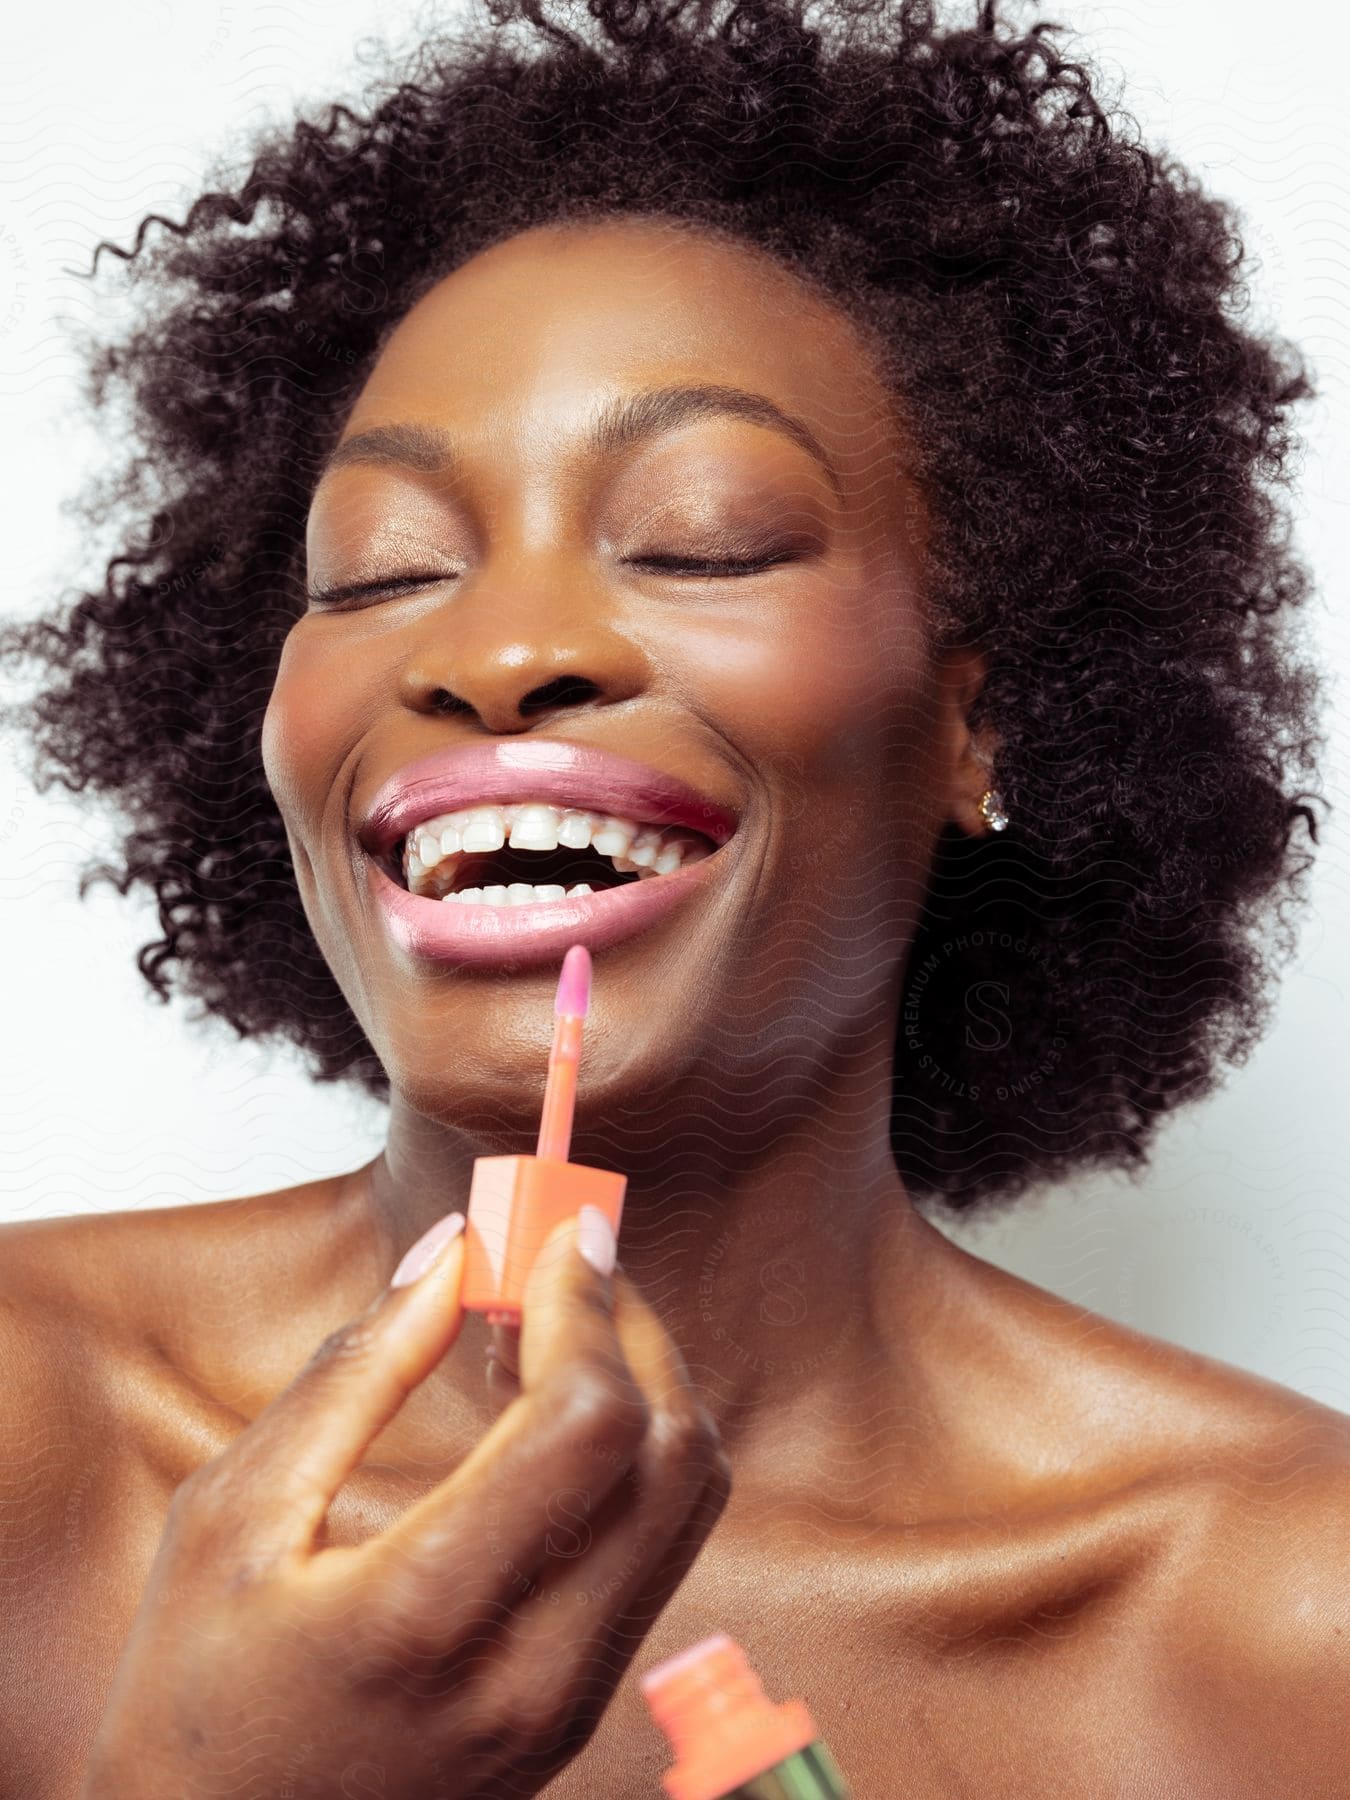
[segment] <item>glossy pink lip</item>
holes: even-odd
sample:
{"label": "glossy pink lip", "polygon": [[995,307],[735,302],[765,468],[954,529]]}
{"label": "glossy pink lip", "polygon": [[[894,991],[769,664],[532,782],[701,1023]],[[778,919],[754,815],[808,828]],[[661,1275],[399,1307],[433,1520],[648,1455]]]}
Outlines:
{"label": "glossy pink lip", "polygon": [[385,858],[412,827],[436,815],[481,803],[507,803],[533,799],[626,817],[638,823],[685,826],[708,837],[720,848],[736,831],[739,817],[729,808],[703,795],[675,776],[598,748],[556,740],[517,739],[442,750],[405,766],[381,786],[367,807],[356,837],[371,858]]}
{"label": "glossy pink lip", "polygon": [[640,879],[587,896],[515,906],[437,901],[413,894],[391,879],[377,860],[366,862],[368,889],[396,943],[405,953],[433,961],[466,966],[509,966],[556,965],[573,944],[582,944],[594,952],[650,928],[674,909],[690,900],[726,868],[723,854],[717,851],[670,874]]}

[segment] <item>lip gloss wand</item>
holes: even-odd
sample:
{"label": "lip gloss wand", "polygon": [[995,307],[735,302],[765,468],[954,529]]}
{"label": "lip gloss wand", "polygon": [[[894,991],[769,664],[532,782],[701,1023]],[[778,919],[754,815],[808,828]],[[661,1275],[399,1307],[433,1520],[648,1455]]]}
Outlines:
{"label": "lip gloss wand", "polygon": [[555,999],[555,1024],[536,1152],[536,1156],[567,1163],[573,1118],[584,1022],[588,1012],[591,981],[591,959],[584,945],[574,945],[564,957]]}
{"label": "lip gloss wand", "polygon": [[484,1312],[488,1323],[519,1326],[528,1273],[554,1226],[587,1204],[600,1208],[618,1236],[627,1181],[624,1175],[568,1161],[584,1023],[589,1007],[592,959],[584,945],[573,945],[565,955],[555,998],[555,1021],[536,1154],[475,1158],[466,1217],[466,1239],[462,1302],[466,1309]]}

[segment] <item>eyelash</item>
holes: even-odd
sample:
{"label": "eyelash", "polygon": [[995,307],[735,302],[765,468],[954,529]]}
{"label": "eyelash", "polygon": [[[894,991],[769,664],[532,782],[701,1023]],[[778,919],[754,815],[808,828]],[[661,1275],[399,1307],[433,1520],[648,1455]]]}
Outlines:
{"label": "eyelash", "polygon": [[781,551],[753,559],[694,559],[654,556],[629,560],[636,566],[657,568],[669,573],[684,572],[712,576],[727,574],[739,575],[757,573],[792,559],[791,551]]}
{"label": "eyelash", "polygon": [[[685,573],[704,578],[737,577],[758,573],[792,560],[792,551],[781,551],[751,560],[719,560],[653,556],[631,559],[633,566],[655,568],[666,573]],[[452,578],[441,574],[424,574],[375,582],[311,590],[307,597],[312,604],[334,607],[354,599],[390,595]]]}

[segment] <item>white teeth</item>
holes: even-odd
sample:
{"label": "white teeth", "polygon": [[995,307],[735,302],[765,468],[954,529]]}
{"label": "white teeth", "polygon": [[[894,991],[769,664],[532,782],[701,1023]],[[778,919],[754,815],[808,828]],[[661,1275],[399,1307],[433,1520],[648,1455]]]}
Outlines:
{"label": "white teeth", "polygon": [[505,841],[505,827],[501,809],[491,805],[471,810],[461,836],[461,850],[467,853],[493,852],[503,848]]}
{"label": "white teeth", "polygon": [[442,896],[443,902],[506,905],[519,905],[549,902],[593,891],[589,884],[577,884],[566,892],[561,884],[533,884],[517,883],[504,887],[473,888]]}
{"label": "white teeth", "polygon": [[[456,860],[460,854],[493,853],[505,847],[544,854],[562,848],[581,851],[590,848],[611,860],[618,873],[638,875],[640,879],[676,872],[683,864],[711,854],[711,849],[682,827],[662,828],[578,808],[560,808],[546,802],[526,802],[465,808],[429,819],[410,830],[405,841],[403,871],[408,889],[424,898],[450,898],[444,890],[454,888]],[[536,885],[517,881],[512,888],[539,890]]]}
{"label": "white teeth", "polygon": [[628,862],[637,867],[650,867],[654,865],[662,844],[662,833],[648,827],[641,830],[634,839],[627,853]]}
{"label": "white teeth", "polygon": [[448,903],[511,905],[542,903],[590,894],[595,891],[589,883],[578,883],[565,891],[561,884],[545,884],[535,885],[520,883],[504,888],[496,886],[486,888],[476,887],[442,896],[442,901]]}
{"label": "white teeth", "polygon": [[598,829],[592,831],[591,848],[608,857],[627,856],[631,845],[638,834],[639,828],[631,822],[610,816],[604,816]]}
{"label": "white teeth", "polygon": [[557,814],[552,807],[541,804],[522,804],[512,826],[508,840],[511,848],[539,851],[551,851],[558,849],[559,833]]}
{"label": "white teeth", "polygon": [[685,859],[685,851],[677,843],[661,851],[655,858],[651,866],[659,876],[677,871]]}

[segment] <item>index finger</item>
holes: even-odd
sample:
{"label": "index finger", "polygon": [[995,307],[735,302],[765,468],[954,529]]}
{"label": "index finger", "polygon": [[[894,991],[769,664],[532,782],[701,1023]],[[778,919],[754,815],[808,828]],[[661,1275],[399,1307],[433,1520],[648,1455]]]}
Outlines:
{"label": "index finger", "polygon": [[433,1258],[420,1275],[406,1285],[387,1287],[365,1311],[327,1336],[298,1374],[209,1466],[211,1489],[236,1510],[246,1536],[267,1542],[273,1551],[308,1552],[337,1492],[382,1429],[457,1339],[465,1319],[460,1294],[464,1263],[463,1212],[455,1212],[438,1221],[413,1249],[429,1248]]}

